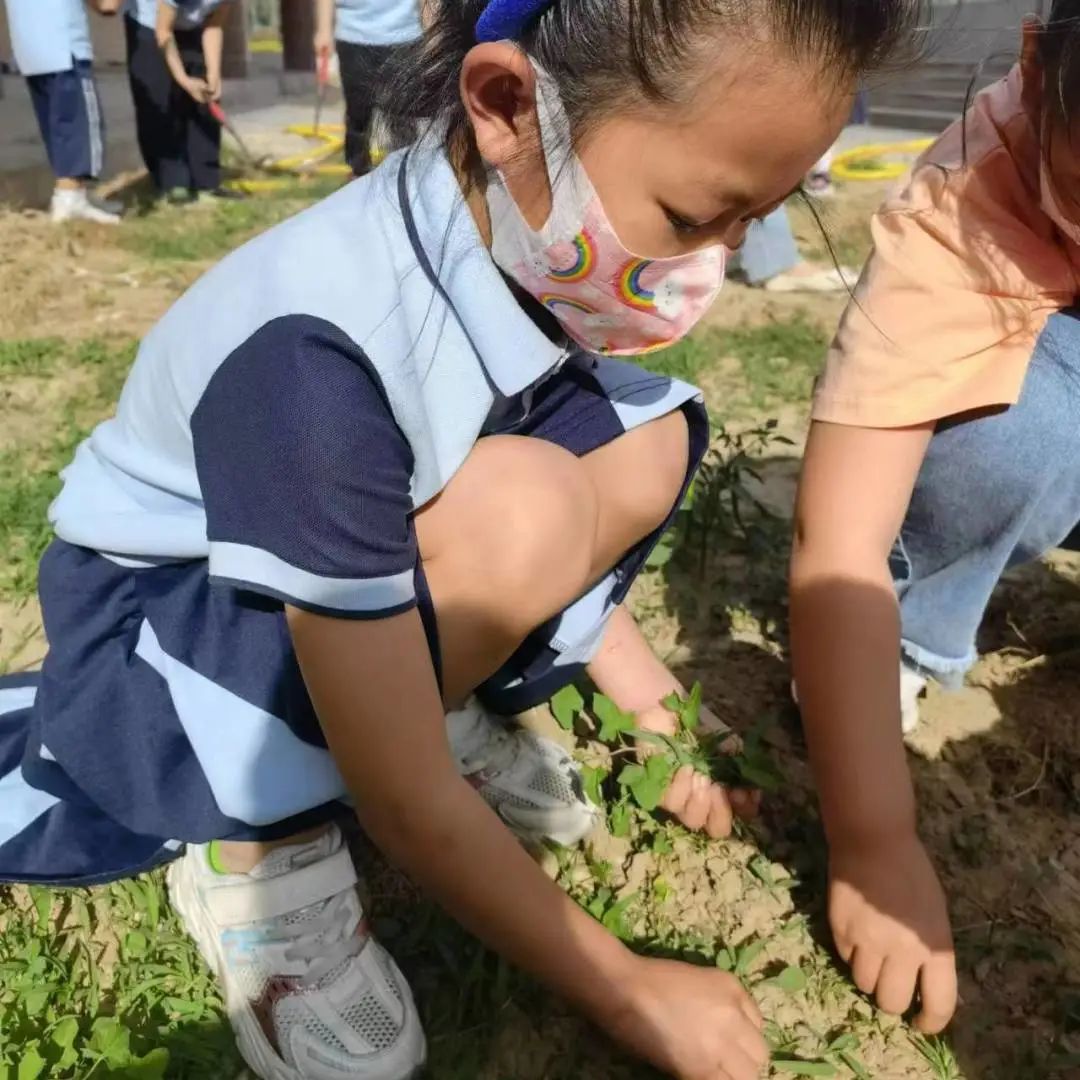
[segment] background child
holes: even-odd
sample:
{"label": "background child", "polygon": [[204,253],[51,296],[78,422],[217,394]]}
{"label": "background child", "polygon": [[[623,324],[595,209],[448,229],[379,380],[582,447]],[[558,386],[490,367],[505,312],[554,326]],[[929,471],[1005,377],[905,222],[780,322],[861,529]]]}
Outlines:
{"label": "background child", "polygon": [[[90,30],[83,0],[6,0],[14,57],[26,81],[50,164],[56,182],[50,205],[50,218],[55,222],[79,219],[113,225],[120,221],[120,204],[100,200],[88,192],[88,183],[100,178],[103,166],[105,139],[104,120],[93,75]],[[115,14],[118,0],[97,0],[94,7],[103,14]]]}
{"label": "background child", "polygon": [[957,682],[975,659],[975,634],[992,590],[1006,566],[1034,558],[1062,541],[1080,519],[1080,323],[1075,310],[1080,262],[1080,158],[1075,151],[1080,100],[1080,0],[1054,0],[1047,27],[1026,26],[1020,65],[979,96],[964,121],[951,127],[925,155],[905,188],[887,202],[873,222],[875,249],[839,332],[818,390],[802,477],[791,579],[792,644],[796,678],[831,847],[831,921],[841,955],[851,961],[855,982],[889,1011],[903,1012],[919,989],[922,1029],[936,1032],[950,1019],[958,997],[951,939],[943,893],[915,830],[916,809],[901,742],[901,697],[911,727],[925,675]]}
{"label": "background child", "polygon": [[386,65],[402,47],[417,40],[422,34],[420,0],[316,0],[316,27],[314,45],[317,59],[327,56],[336,47],[346,108],[346,130],[345,157],[355,175],[361,175],[371,167],[371,139],[376,97],[381,90],[380,79]]}
{"label": "background child", "polygon": [[[422,54],[398,75],[388,115],[427,134],[366,177],[238,250],[192,287],[145,338],[115,415],[78,449],[50,515],[58,536],[41,562],[40,589],[50,649],[38,685],[8,690],[35,700],[3,723],[0,876],[71,882],[120,875],[183,854],[169,870],[172,900],[222,982],[241,1050],[260,1077],[408,1077],[424,1060],[424,1039],[407,982],[365,923],[337,821],[346,798],[372,840],[467,927],[581,1009],[630,1050],[682,1080],[751,1080],[768,1060],[757,1007],[730,974],[635,955],[551,882],[507,830],[571,844],[595,821],[570,755],[496,719],[542,701],[583,671],[645,730],[672,725],[662,701],[679,683],[649,649],[622,602],[679,504],[709,436],[696,390],[624,360],[681,339],[706,312],[748,224],[780,205],[840,129],[859,79],[906,43],[921,10],[905,0],[767,0],[729,7],[706,0],[443,0]],[[722,837],[752,800],[686,768],[674,776],[663,805],[689,827]]]}
{"label": "background child", "polygon": [[220,99],[225,7],[230,0],[126,0],[125,15],[129,77],[135,110],[137,135],[141,154],[156,188],[175,204],[192,202],[202,193],[221,198],[237,198],[239,194],[221,186],[221,128],[205,106]]}

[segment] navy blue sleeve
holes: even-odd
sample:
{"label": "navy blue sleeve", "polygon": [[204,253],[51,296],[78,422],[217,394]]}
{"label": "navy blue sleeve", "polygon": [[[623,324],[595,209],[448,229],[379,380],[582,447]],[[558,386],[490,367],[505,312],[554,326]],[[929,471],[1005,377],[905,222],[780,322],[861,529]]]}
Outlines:
{"label": "navy blue sleeve", "polygon": [[415,604],[414,573],[417,554],[411,514],[412,453],[387,404],[379,377],[361,349],[334,325],[310,316],[294,315],[271,320],[233,351],[214,374],[190,419],[196,465],[206,511],[211,579],[271,595],[301,608],[346,617],[378,617],[405,610]]}

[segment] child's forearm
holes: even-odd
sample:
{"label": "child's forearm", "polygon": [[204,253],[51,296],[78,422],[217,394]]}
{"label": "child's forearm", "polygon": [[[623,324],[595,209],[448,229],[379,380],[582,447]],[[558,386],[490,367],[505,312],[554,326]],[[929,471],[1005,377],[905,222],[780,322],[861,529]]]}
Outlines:
{"label": "child's forearm", "polygon": [[221,82],[223,48],[224,36],[224,9],[219,8],[210,19],[204,29],[202,37],[202,48],[207,74],[207,80],[211,87],[219,87]]}
{"label": "child's forearm", "polygon": [[629,1009],[636,957],[566,897],[530,858],[479,795],[458,774],[447,743],[443,711],[421,621],[415,611],[379,622],[333,620],[289,609],[289,621],[300,664],[332,752],[355,799],[358,818],[379,847],[481,939],[593,1015],[601,1015],[605,999]]}
{"label": "child's forearm", "polygon": [[911,831],[915,828],[915,804],[901,736],[898,665],[900,639],[899,618],[894,587],[885,562],[873,551],[861,558],[850,550],[828,554],[797,546],[792,560],[790,606],[792,659],[802,715],[827,832],[832,842]]}
{"label": "child's forearm", "polygon": [[628,712],[641,713],[657,708],[662,700],[673,692],[683,692],[683,687],[653,651],[628,610],[621,604],[610,618],[600,650],[588,667],[588,674],[601,692],[612,699],[619,708]]}
{"label": "child's forearm", "polygon": [[332,41],[334,33],[335,13],[334,0],[316,0],[315,9],[315,30],[316,40]]}
{"label": "child's forearm", "polygon": [[182,85],[187,81],[187,75],[174,36],[176,13],[175,9],[159,0],[156,17],[155,38],[162,51],[166,65],[174,81]]}

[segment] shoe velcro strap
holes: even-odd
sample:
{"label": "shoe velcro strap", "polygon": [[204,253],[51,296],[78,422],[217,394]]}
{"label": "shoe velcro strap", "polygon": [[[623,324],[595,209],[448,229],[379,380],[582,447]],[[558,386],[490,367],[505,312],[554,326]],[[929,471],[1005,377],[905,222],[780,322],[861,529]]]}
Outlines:
{"label": "shoe velcro strap", "polygon": [[328,899],[356,885],[358,878],[348,848],[343,844],[335,854],[317,862],[273,878],[260,879],[240,878],[235,884],[221,885],[204,891],[204,900],[217,926],[238,926],[280,917]]}

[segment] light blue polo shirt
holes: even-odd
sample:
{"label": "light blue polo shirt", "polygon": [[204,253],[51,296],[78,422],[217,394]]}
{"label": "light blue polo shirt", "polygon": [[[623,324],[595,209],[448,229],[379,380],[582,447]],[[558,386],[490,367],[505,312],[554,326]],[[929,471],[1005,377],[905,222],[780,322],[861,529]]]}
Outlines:
{"label": "light blue polo shirt", "polygon": [[422,34],[419,0],[336,0],[336,15],[335,38],[346,43],[382,46],[402,44],[419,38]]}
{"label": "light blue polo shirt", "polygon": [[[219,7],[231,0],[160,0],[177,11],[176,28],[182,30],[195,29],[203,25],[212,13]],[[124,12],[142,25],[150,29],[155,29],[157,9],[159,0],[126,0]]]}
{"label": "light blue polo shirt", "polygon": [[[414,572],[418,559],[412,515],[436,496],[463,464],[492,415],[499,415],[566,362],[585,363],[611,398],[613,414],[627,431],[696,397],[695,389],[672,380],[659,389],[656,379],[617,361],[598,360],[550,339],[521,308],[484,246],[442,148],[423,146],[391,156],[379,169],[231,253],[181,297],[144,339],[116,410],[79,448],[49,513],[58,537],[129,566],[207,558],[210,582],[231,585],[337,617],[372,618],[414,606]],[[584,597],[580,617],[595,623],[605,599]],[[628,368],[644,381],[628,383]]]}
{"label": "light blue polo shirt", "polygon": [[28,76],[52,73],[72,69],[74,60],[91,61],[93,56],[87,12],[83,0],[5,0],[14,58],[21,74]]}

